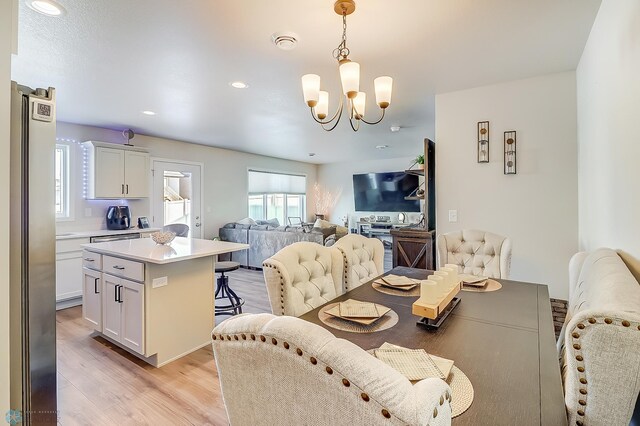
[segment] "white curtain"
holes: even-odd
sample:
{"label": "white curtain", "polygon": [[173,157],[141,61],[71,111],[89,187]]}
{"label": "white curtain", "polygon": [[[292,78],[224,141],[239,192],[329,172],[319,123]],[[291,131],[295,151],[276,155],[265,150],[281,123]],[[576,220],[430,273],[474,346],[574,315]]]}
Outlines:
{"label": "white curtain", "polygon": [[304,195],[306,192],[306,177],[303,175],[288,174],[249,170],[248,181],[248,194],[300,194]]}

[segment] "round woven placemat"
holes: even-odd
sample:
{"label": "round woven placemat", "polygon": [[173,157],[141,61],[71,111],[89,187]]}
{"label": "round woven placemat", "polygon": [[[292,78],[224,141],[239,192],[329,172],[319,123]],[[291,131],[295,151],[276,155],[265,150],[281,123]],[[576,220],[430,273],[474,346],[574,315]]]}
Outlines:
{"label": "round woven placemat", "polygon": [[485,287],[475,288],[477,287],[467,286],[463,286],[462,290],[464,291],[473,292],[490,292],[500,290],[502,287],[501,283],[492,279],[488,279],[487,281],[488,281]]}
{"label": "round woven placemat", "polygon": [[365,325],[332,316],[324,312],[339,304],[337,303],[329,304],[319,311],[318,317],[322,322],[330,327],[338,330],[356,333],[371,333],[388,329],[396,325],[399,319],[397,314],[395,311],[391,310],[375,322],[369,325]]}
{"label": "round woven placemat", "polygon": [[[446,381],[452,390],[451,395],[451,402],[452,418],[459,416],[468,410],[472,404],[474,399],[474,390],[472,384],[468,378],[459,368],[454,365]],[[371,349],[366,351],[375,357],[375,349]],[[418,381],[412,381],[414,384]]]}
{"label": "round woven placemat", "polygon": [[387,287],[374,282],[373,281],[372,286],[376,291],[387,294],[392,295],[407,297],[420,297],[420,286],[418,285],[412,289],[408,291],[400,290]]}

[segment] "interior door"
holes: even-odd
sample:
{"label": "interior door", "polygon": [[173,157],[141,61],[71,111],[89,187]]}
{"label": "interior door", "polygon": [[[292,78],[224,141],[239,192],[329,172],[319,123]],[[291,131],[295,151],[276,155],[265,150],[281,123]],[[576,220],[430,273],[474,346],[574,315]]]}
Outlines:
{"label": "interior door", "polygon": [[202,239],[203,231],[202,211],[201,204],[202,168],[199,164],[175,162],[160,160],[153,160],[152,165],[153,184],[152,197],[152,222],[154,227],[163,227],[170,224],[179,223],[189,225],[189,237]]}

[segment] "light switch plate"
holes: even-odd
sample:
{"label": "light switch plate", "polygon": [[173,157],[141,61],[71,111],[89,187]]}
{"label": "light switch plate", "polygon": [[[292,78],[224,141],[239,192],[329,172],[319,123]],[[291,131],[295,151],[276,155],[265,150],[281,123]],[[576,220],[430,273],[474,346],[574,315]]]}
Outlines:
{"label": "light switch plate", "polygon": [[152,280],[152,288],[157,288],[162,287],[168,285],[168,277],[165,276],[165,277],[156,278]]}
{"label": "light switch plate", "polygon": [[457,212],[457,210],[450,210],[448,211],[449,221],[451,223],[456,223],[458,219]]}

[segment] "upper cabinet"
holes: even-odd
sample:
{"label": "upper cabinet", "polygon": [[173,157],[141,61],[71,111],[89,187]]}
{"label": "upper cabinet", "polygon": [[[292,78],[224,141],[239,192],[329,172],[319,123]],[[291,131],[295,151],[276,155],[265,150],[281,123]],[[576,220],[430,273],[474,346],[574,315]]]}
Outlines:
{"label": "upper cabinet", "polygon": [[87,162],[87,198],[97,199],[149,198],[150,162],[150,157],[148,153],[139,148],[92,141],[88,141],[83,144],[86,150]]}

